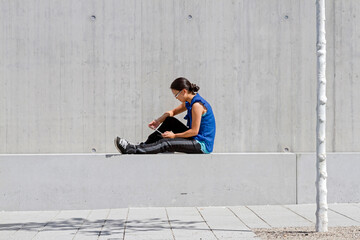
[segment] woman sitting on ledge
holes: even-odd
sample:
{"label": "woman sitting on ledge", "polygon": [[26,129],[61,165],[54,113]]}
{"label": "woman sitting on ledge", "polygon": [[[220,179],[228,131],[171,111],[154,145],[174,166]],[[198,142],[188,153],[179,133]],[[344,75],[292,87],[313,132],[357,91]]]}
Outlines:
{"label": "woman sitting on ledge", "polygon": [[[171,85],[171,90],[174,95],[181,103],[178,107],[165,113],[157,119],[152,121],[148,126],[156,131],[147,138],[146,142],[135,145],[122,138],[116,137],[114,141],[116,148],[123,154],[151,154],[167,152],[202,153],[211,153],[213,149],[216,127],[214,115],[210,104],[198,94],[199,87],[195,84],[190,83],[187,79],[182,77],[174,80]],[[174,116],[187,110],[187,114],[185,118],[187,121],[187,126],[172,116]]]}

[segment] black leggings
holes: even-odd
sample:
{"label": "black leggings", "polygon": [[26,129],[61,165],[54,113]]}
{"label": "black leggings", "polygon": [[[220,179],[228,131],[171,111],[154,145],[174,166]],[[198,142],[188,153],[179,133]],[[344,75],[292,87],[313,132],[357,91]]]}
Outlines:
{"label": "black leggings", "polygon": [[[176,138],[172,139],[168,138],[163,138],[159,132],[155,131],[155,132],[151,134],[145,142],[138,145],[129,145],[127,149],[126,148],[126,153],[132,154],[151,154],[167,152],[173,152],[196,153],[203,153],[201,150],[201,146],[195,139],[191,138]],[[163,133],[167,131],[171,131],[174,133],[181,133],[186,131],[189,129],[177,119],[173,117],[167,117],[158,130]]]}

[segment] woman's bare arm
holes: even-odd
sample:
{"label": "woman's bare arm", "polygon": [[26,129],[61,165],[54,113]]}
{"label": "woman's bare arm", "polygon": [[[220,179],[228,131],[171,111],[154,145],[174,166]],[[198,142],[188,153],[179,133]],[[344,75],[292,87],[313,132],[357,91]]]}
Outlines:
{"label": "woman's bare arm", "polygon": [[186,138],[195,136],[198,134],[200,127],[201,119],[204,108],[200,103],[194,103],[192,107],[192,124],[191,129],[188,130],[182,133],[173,134],[175,133],[173,133],[168,131],[163,134],[162,136],[165,138]]}
{"label": "woman's bare arm", "polygon": [[167,117],[172,117],[185,111],[186,111],[186,106],[184,102],[177,107],[172,110],[165,112],[162,116],[157,119],[153,120],[148,126],[153,129],[157,128],[162,122],[164,122]]}

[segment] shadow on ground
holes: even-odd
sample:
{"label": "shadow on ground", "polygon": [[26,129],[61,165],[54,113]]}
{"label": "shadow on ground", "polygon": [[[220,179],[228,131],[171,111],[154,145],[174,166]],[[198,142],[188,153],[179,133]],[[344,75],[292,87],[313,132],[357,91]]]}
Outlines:
{"label": "shadow on ground", "polygon": [[[0,231],[17,231],[21,229],[21,231],[31,231],[36,232],[41,230],[42,232],[59,231],[72,231],[75,233],[83,235],[105,235],[122,234],[126,228],[126,233],[137,232],[160,231],[167,229],[191,230],[204,231],[208,231],[208,228],[198,228],[199,223],[203,225],[206,223],[199,221],[191,221],[171,220],[169,225],[169,221],[156,218],[151,218],[143,220],[134,220],[125,222],[124,220],[110,219],[101,219],[94,221],[90,221],[83,218],[70,218],[72,219],[44,222],[24,222],[14,223],[0,224]],[[251,230],[242,230],[220,229],[212,229],[222,231],[251,232]]]}

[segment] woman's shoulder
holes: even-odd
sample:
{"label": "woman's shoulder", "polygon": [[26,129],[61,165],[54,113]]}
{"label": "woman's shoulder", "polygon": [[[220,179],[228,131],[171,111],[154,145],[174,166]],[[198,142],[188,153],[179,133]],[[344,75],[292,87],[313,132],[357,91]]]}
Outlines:
{"label": "woman's shoulder", "polygon": [[202,115],[206,113],[207,112],[207,108],[205,106],[202,102],[196,102],[193,104],[193,108],[196,112],[197,111],[201,112]]}

